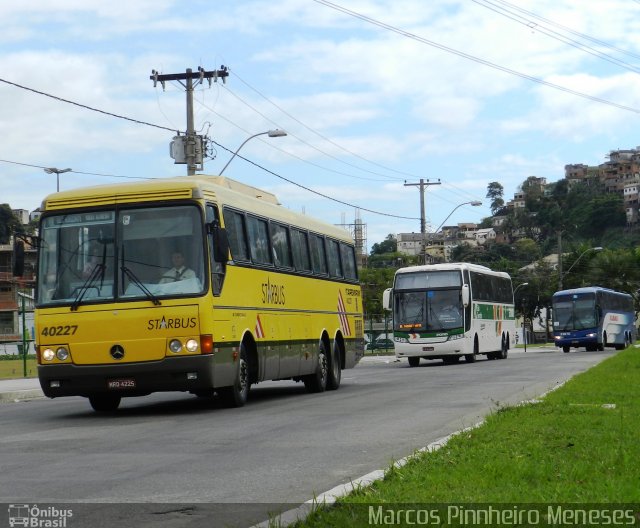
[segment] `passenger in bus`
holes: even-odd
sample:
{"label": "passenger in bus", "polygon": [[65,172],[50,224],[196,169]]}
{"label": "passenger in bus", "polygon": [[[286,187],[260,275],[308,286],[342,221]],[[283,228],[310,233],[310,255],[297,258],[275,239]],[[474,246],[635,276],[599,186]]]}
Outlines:
{"label": "passenger in bus", "polygon": [[173,267],[165,272],[161,277],[159,281],[160,284],[164,284],[189,279],[195,278],[196,276],[195,272],[190,268],[186,267],[184,255],[179,251],[173,251],[171,257]]}

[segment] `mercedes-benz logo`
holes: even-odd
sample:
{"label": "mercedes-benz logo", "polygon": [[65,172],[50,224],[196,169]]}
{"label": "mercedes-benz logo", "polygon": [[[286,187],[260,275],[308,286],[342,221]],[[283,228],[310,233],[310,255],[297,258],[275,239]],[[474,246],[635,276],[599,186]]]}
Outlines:
{"label": "mercedes-benz logo", "polygon": [[121,345],[117,344],[113,346],[112,346],[110,350],[110,353],[113,358],[117,360],[121,360],[124,356],[125,352],[124,348]]}

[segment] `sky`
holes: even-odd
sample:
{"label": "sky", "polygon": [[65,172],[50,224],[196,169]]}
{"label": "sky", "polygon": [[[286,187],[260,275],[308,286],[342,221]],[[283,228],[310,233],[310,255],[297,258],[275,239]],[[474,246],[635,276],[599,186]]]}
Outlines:
{"label": "sky", "polygon": [[[415,183],[428,180],[425,196],[427,230],[433,232],[443,223],[478,222],[491,214],[486,186],[495,180],[503,186],[505,203],[528,176],[545,177],[549,183],[563,178],[566,163],[602,164],[611,150],[640,147],[640,0],[334,0],[191,0],[134,0],[106,3],[101,0],[34,0],[0,3],[0,203],[32,211],[57,187],[56,177],[42,168],[73,169],[58,176],[60,189],[186,175],[186,165],[173,163],[168,147],[175,133],[186,131],[186,96],[180,82],[153,85],[151,70],[166,74],[228,67],[227,83],[200,84],[194,91],[195,130],[212,140],[202,174],[218,174],[241,144],[251,136],[277,128],[286,131],[287,137],[256,136],[245,143],[223,175],[275,193],[284,207],[336,224],[353,224],[357,216],[365,225],[367,247],[399,232],[420,232],[420,193]],[[468,202],[480,200],[484,205],[473,208]]]}

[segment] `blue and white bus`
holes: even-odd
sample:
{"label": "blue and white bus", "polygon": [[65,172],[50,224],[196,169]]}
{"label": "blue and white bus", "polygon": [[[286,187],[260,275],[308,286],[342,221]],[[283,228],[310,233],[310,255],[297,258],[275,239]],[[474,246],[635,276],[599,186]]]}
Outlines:
{"label": "blue and white bus", "polygon": [[573,348],[585,347],[587,351],[604,350],[605,347],[614,347],[619,350],[624,349],[636,340],[634,302],[631,295],[600,287],[584,287],[559,291],[552,296],[553,318],[553,329],[555,345],[567,353]]}

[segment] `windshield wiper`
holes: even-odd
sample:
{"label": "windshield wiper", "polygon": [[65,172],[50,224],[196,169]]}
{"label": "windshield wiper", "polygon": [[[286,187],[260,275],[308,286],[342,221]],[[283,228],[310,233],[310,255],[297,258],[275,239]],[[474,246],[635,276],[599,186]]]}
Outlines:
{"label": "windshield wiper", "polygon": [[129,280],[139,287],[146,296],[152,301],[154,305],[161,305],[160,301],[143,283],[131,270],[124,265],[121,265],[121,269],[124,274],[129,278]]}
{"label": "windshield wiper", "polygon": [[76,297],[71,305],[71,310],[76,311],[87,291],[92,287],[94,282],[99,278],[101,282],[100,287],[102,287],[102,282],[104,278],[106,267],[104,263],[100,263],[95,265],[90,275],[80,288]]}

